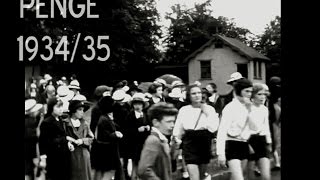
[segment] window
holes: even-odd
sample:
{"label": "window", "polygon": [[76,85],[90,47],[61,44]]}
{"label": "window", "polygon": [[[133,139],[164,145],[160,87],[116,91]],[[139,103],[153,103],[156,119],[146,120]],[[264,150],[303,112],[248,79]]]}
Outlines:
{"label": "window", "polygon": [[254,61],[254,78],[256,79],[260,79],[262,78],[261,74],[262,74],[261,70],[262,72],[261,68],[262,64],[261,61]]}
{"label": "window", "polygon": [[201,79],[211,79],[211,61],[200,61],[201,71]]}
{"label": "window", "polygon": [[242,76],[246,78],[248,78],[248,68],[247,64],[237,64],[237,72],[241,73]]}

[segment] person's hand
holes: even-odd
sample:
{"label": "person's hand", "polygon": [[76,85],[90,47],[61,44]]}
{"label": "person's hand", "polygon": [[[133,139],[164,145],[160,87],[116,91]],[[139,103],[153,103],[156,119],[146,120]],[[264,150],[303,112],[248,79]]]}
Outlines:
{"label": "person's hand", "polygon": [[272,152],[272,144],[271,143],[267,145],[267,150],[270,152]]}
{"label": "person's hand", "polygon": [[119,131],[115,131],[115,133],[116,137],[121,138],[123,137],[123,134]]}
{"label": "person's hand", "polygon": [[46,159],[40,158],[39,168],[40,167],[41,168],[45,168],[46,166]]}
{"label": "person's hand", "polygon": [[140,132],[144,132],[145,130],[145,126],[142,126],[138,128],[139,133]]}
{"label": "person's hand", "polygon": [[247,108],[250,113],[251,111],[252,103],[249,98],[244,98],[244,102],[246,102],[244,104],[246,108]]}
{"label": "person's hand", "polygon": [[74,151],[75,148],[74,147],[72,143],[70,142],[68,142],[68,147],[71,152]]}
{"label": "person's hand", "polygon": [[70,142],[75,143],[76,140],[73,138],[69,136],[66,136],[66,139]]}
{"label": "person's hand", "polygon": [[206,105],[202,103],[200,107],[203,113],[207,116],[209,115],[209,111],[207,107],[209,106],[206,106]]}
{"label": "person's hand", "polygon": [[84,144],[83,143],[83,140],[81,139],[77,139],[77,141],[76,139],[74,143],[79,146],[80,145]]}
{"label": "person's hand", "polygon": [[218,155],[218,165],[221,167],[225,168],[226,166],[226,159],[225,155]]}
{"label": "person's hand", "polygon": [[151,127],[148,125],[146,125],[145,128],[146,131],[150,131]]}

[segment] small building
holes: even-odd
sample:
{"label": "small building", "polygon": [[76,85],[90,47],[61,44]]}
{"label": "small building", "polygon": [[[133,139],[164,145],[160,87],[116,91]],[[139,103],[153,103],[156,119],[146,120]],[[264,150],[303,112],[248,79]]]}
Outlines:
{"label": "small building", "polygon": [[266,63],[270,62],[270,59],[235,38],[231,38],[220,35],[214,35],[210,40],[183,60],[185,64],[186,63],[188,67],[188,79],[189,83],[193,82],[198,81],[204,86],[208,83],[213,82],[217,85],[218,89],[217,90],[219,94],[226,94],[233,88],[225,83],[230,77],[233,72],[240,72],[243,76],[247,78],[253,82],[257,82],[266,83]]}

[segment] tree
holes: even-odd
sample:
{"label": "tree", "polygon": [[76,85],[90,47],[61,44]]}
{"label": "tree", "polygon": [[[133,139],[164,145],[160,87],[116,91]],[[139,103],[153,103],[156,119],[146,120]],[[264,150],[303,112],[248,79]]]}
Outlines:
{"label": "tree", "polygon": [[276,16],[265,29],[264,33],[260,36],[257,38],[259,39],[258,44],[256,48],[263,54],[271,59],[271,63],[267,66],[268,69],[267,73],[268,72],[267,76],[270,77],[275,75],[279,76],[280,74],[281,46],[281,17],[277,16]]}
{"label": "tree", "polygon": [[190,54],[200,47],[205,43],[211,38],[213,34],[221,34],[233,38],[237,38],[243,42],[249,44],[250,40],[246,37],[251,34],[248,29],[237,27],[233,21],[225,17],[221,17],[215,18],[211,15],[212,12],[209,8],[212,0],[208,0],[201,4],[195,4],[195,8],[187,9],[182,7],[178,4],[172,7],[172,13],[167,14],[166,18],[170,20],[171,24],[169,28],[169,34],[165,41],[167,44],[167,49],[165,53],[165,57],[163,61],[169,64],[179,64]]}

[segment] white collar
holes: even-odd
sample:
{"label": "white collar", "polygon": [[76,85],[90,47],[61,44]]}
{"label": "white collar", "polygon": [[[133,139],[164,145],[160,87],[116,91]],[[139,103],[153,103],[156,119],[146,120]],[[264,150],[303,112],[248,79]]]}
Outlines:
{"label": "white collar", "polygon": [[71,118],[70,117],[72,125],[75,127],[80,127],[81,124],[79,119],[75,119]]}
{"label": "white collar", "polygon": [[137,119],[141,117],[143,117],[143,112],[142,111],[140,112],[134,110],[135,114],[135,116]]}
{"label": "white collar", "polygon": [[157,128],[153,127],[152,126],[152,131],[159,135],[159,139],[162,141],[163,141],[167,143],[168,141],[168,140]]}

